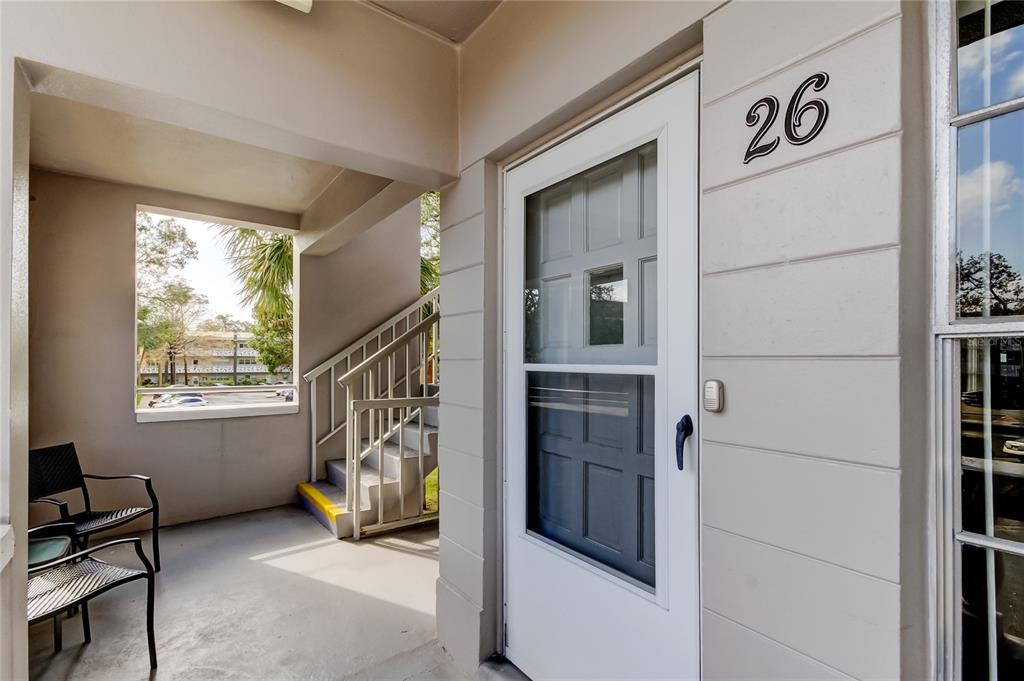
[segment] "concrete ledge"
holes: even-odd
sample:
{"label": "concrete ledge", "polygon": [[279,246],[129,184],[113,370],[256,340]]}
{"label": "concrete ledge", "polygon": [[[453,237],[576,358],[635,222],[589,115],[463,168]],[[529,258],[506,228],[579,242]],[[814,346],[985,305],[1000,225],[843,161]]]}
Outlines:
{"label": "concrete ledge", "polygon": [[295,414],[299,412],[299,405],[293,402],[264,405],[212,406],[181,408],[151,409],[136,411],[136,423],[146,423],[232,418],[277,415],[286,414]]}

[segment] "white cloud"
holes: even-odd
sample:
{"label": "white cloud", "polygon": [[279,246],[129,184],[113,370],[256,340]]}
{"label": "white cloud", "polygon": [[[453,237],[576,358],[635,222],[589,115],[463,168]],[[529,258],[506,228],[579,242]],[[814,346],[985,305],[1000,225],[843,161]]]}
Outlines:
{"label": "white cloud", "polygon": [[1013,196],[1024,194],[1024,181],[1015,176],[1015,166],[1005,161],[994,161],[987,164],[983,164],[958,176],[958,216],[960,222],[970,222],[980,218],[985,205],[990,206],[993,214],[1007,210]]}
{"label": "white cloud", "polygon": [[1009,77],[1007,85],[1007,93],[1008,97],[1016,97],[1024,95],[1024,66],[1022,66]]}
{"label": "white cloud", "polygon": [[1007,63],[1021,53],[1018,51],[1007,52],[1008,49],[1014,41],[1015,31],[1004,31],[994,35],[987,39],[978,40],[957,50],[957,62],[960,79],[975,78],[981,76],[984,66],[985,50],[991,48],[991,54],[992,72],[997,71],[1004,67]]}

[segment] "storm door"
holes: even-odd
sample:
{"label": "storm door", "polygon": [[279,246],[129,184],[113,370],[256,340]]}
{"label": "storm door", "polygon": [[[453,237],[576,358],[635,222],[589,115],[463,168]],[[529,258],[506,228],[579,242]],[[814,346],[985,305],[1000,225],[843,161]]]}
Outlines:
{"label": "storm door", "polygon": [[692,74],[507,173],[506,426],[506,655],[535,680],[561,678],[695,678],[698,674],[697,438],[692,434],[697,402],[697,77]]}

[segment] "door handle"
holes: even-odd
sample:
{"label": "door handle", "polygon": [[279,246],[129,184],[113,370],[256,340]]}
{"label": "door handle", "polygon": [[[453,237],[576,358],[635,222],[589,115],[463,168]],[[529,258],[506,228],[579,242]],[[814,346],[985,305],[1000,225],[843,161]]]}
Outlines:
{"label": "door handle", "polygon": [[684,470],[684,448],[686,439],[693,433],[693,424],[692,419],[689,414],[685,414],[676,425],[676,434],[675,438],[676,454],[676,461],[678,470]]}

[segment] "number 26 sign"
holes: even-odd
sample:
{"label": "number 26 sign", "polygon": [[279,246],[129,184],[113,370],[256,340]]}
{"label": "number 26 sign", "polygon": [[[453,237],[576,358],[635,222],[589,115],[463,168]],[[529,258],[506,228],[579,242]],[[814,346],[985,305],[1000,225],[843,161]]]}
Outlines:
{"label": "number 26 sign", "polygon": [[[829,75],[824,72],[818,72],[804,80],[796,89],[790,99],[783,123],[784,133],[788,142],[793,145],[803,145],[809,143],[820,134],[826,123],[829,113],[828,103],[821,99],[812,99],[802,102],[808,88],[820,93],[829,83]],[[779,101],[773,94],[757,100],[747,112],[745,119],[747,127],[760,125],[746,150],[743,161],[744,165],[756,158],[771,154],[780,145],[780,137],[776,135],[772,140],[766,142],[765,137],[769,132],[778,116],[780,106]],[[802,134],[797,130],[803,125],[805,116],[811,112],[815,114],[811,127]]]}

